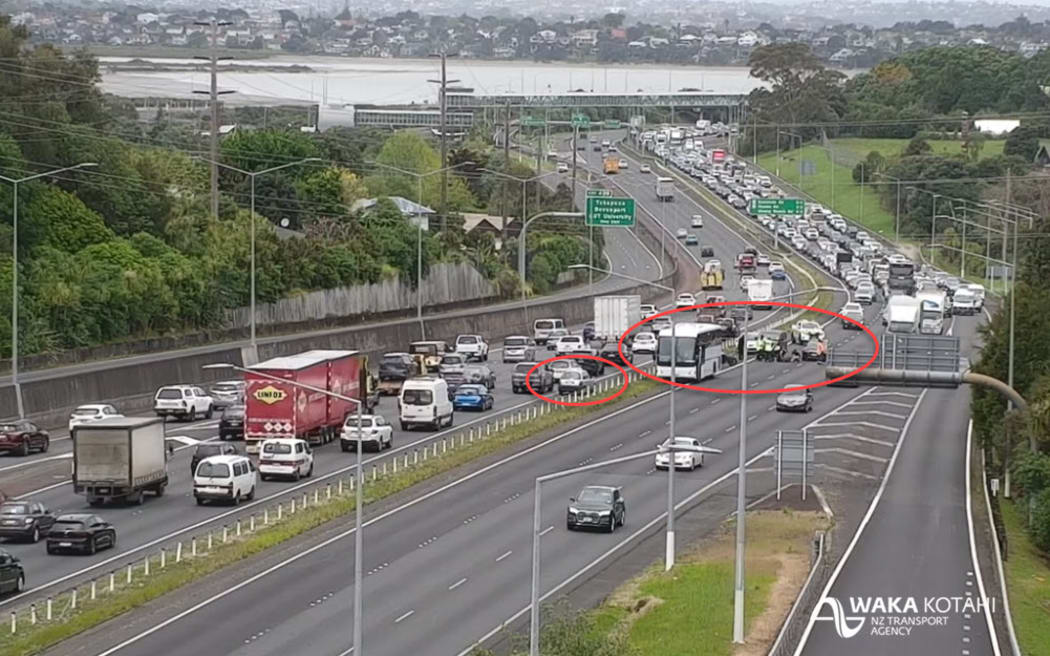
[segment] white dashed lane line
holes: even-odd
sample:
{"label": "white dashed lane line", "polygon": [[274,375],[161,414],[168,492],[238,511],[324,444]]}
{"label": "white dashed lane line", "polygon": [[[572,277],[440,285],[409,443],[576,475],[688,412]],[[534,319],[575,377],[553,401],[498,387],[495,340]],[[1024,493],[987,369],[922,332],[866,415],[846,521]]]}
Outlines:
{"label": "white dashed lane line", "polygon": [[539,534],[541,537],[546,534],[553,530],[554,530],[554,526],[550,526],[539,533],[541,534]]}
{"label": "white dashed lane line", "polygon": [[508,551],[496,558],[496,562],[500,562],[510,556],[513,552],[509,549]]}
{"label": "white dashed lane line", "polygon": [[448,587],[448,590],[453,590],[457,588],[469,580],[465,577],[459,580]]}
{"label": "white dashed lane line", "polygon": [[396,619],[395,620],[395,624],[396,624],[401,622],[409,617],[414,614],[414,610],[410,610],[404,614]]}

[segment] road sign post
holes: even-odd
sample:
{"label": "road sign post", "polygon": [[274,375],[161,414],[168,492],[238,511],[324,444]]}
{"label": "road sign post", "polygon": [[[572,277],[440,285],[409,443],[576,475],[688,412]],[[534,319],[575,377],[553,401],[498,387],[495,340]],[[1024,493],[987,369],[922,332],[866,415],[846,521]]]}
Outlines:
{"label": "road sign post", "polygon": [[800,472],[802,485],[801,496],[802,500],[806,500],[806,492],[807,480],[815,458],[808,431],[802,430],[800,431],[778,431],[776,454],[776,498],[780,500],[783,474],[785,469],[790,472]]}
{"label": "road sign post", "polygon": [[570,122],[573,127],[584,129],[589,129],[591,126],[591,122],[588,116],[582,115],[573,115]]}
{"label": "road sign post", "polygon": [[527,116],[521,119],[521,125],[524,127],[542,127],[546,125],[545,119]]}
{"label": "road sign post", "polygon": [[635,200],[631,198],[604,196],[588,196],[586,200],[586,225],[596,227],[634,227],[636,222],[635,213]]}
{"label": "road sign post", "polygon": [[754,216],[804,215],[804,204],[802,199],[753,198],[750,202],[750,213]]}

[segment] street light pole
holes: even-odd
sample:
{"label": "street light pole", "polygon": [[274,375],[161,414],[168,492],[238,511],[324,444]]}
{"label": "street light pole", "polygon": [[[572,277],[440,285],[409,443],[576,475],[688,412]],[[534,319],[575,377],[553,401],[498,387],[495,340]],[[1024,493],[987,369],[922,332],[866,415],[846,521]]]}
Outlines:
{"label": "street light pole", "polygon": [[204,158],[197,158],[213,165],[213,167],[221,167],[248,176],[250,180],[250,345],[253,350],[253,357],[255,357],[254,351],[257,347],[256,296],[256,242],[255,181],[257,176],[287,168],[313,162],[321,162],[322,158],[310,157],[257,171],[249,171],[210,159]]}
{"label": "street light pole", "polygon": [[18,190],[21,183],[77,169],[95,167],[99,164],[92,162],[86,162],[71,166],[59,168],[19,178],[12,178],[0,175],[0,180],[11,183],[13,187],[12,228],[12,301],[11,330],[11,373],[12,385],[15,389],[16,402],[19,418],[24,418],[24,406],[20,388],[18,364],[19,356],[18,349],[19,345],[18,316],[19,299],[18,276],[19,270],[18,247],[18,223],[19,215]]}
{"label": "street light pole", "polygon": [[[746,533],[745,527],[746,491],[747,394],[742,392],[740,403],[740,425],[738,450],[736,538],[733,643],[740,644],[744,643],[744,560]],[[744,314],[744,337],[741,358],[741,390],[746,391],[748,383],[747,344],[750,315],[750,307]]]}
{"label": "street light pole", "polygon": [[[362,622],[363,586],[363,539],[362,535],[363,475],[363,400],[356,399],[311,385],[297,382],[271,375],[257,370],[228,363],[215,363],[202,366],[203,369],[230,369],[317,393],[356,405],[357,439],[357,460],[355,468],[355,511],[354,523],[355,547],[353,606],[353,653],[363,654],[363,626]],[[359,391],[363,395],[368,392],[363,389]]]}

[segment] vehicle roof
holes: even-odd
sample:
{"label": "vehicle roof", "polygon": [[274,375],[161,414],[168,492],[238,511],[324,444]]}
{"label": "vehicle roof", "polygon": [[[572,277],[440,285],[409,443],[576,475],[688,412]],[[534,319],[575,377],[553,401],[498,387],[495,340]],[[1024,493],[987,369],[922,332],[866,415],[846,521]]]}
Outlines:
{"label": "vehicle roof", "polygon": [[661,335],[667,332],[667,336],[671,336],[672,329],[674,336],[690,338],[713,332],[720,332],[722,329],[721,325],[709,323],[694,323],[681,322],[674,323],[671,329],[661,329]]}
{"label": "vehicle roof", "polygon": [[407,356],[410,357],[410,354],[406,352],[386,352],[383,357],[403,357]]}
{"label": "vehicle roof", "polygon": [[410,342],[410,346],[417,345],[431,345],[446,344],[446,341],[442,340],[420,340],[416,341]]}
{"label": "vehicle roof", "polygon": [[446,382],[443,378],[436,376],[419,376],[405,380],[402,385],[402,390],[403,390],[409,387],[418,387],[423,388],[432,387]]}
{"label": "vehicle roof", "polygon": [[76,426],[76,430],[80,431],[87,430],[94,430],[110,428],[135,428],[158,423],[163,424],[164,422],[163,418],[157,417],[110,417],[96,421]]}
{"label": "vehicle roof", "polygon": [[306,441],[298,438],[267,438],[263,440],[263,444],[270,442],[281,443],[287,443],[304,442]]}
{"label": "vehicle roof", "polygon": [[312,350],[290,356],[280,356],[247,367],[252,370],[298,370],[313,366],[335,359],[356,355],[359,351],[321,350]]}
{"label": "vehicle roof", "polygon": [[240,454],[223,454],[221,455],[209,456],[200,461],[202,462],[210,462],[222,464],[232,464],[235,462],[242,460],[247,459],[247,456]]}
{"label": "vehicle roof", "polygon": [[586,485],[581,489],[596,489],[601,490],[614,491],[620,489],[618,486],[598,485]]}
{"label": "vehicle roof", "polygon": [[56,521],[85,521],[94,517],[94,515],[90,513],[65,513],[56,517]]}
{"label": "vehicle roof", "polygon": [[74,410],[87,409],[99,409],[105,407],[113,407],[112,404],[99,403],[97,404],[85,404],[77,406]]}

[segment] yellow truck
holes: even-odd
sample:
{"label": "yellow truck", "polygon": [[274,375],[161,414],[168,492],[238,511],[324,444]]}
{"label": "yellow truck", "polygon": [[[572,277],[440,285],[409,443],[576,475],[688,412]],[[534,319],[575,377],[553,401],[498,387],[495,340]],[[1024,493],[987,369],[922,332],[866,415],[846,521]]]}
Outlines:
{"label": "yellow truck", "polygon": [[724,275],[721,264],[718,260],[709,260],[704,265],[703,271],[701,273],[701,288],[704,290],[719,290],[723,289]]}
{"label": "yellow truck", "polygon": [[606,156],[603,161],[603,170],[605,174],[615,174],[619,172],[620,165],[619,164],[619,158],[614,156]]}

